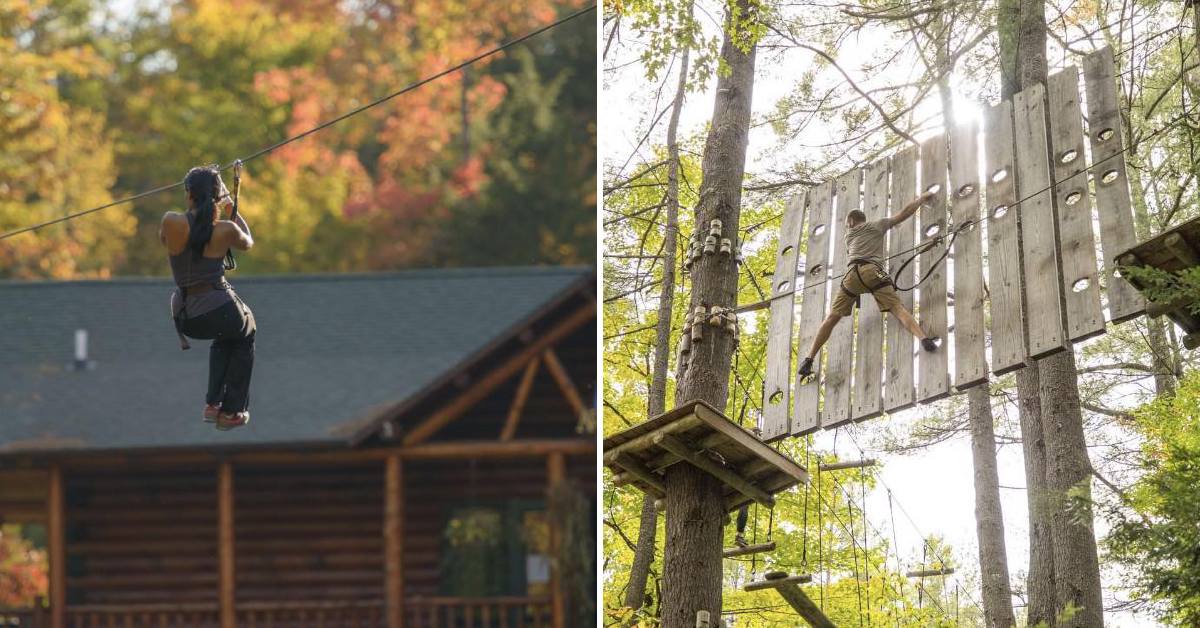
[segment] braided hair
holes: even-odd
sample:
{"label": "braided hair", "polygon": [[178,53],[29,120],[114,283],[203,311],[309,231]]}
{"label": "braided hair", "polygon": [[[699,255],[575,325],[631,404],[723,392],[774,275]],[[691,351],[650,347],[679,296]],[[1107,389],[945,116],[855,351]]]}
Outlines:
{"label": "braided hair", "polygon": [[185,188],[192,200],[196,211],[196,219],[190,231],[187,245],[196,259],[202,256],[204,249],[211,239],[216,219],[216,204],[219,193],[219,170],[215,165],[193,167],[184,178]]}

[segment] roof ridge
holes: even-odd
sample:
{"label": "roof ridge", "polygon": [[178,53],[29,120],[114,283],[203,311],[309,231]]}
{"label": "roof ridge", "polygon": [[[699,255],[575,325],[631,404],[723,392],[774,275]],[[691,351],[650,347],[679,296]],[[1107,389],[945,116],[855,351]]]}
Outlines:
{"label": "roof ridge", "polygon": [[[384,279],[422,279],[436,277],[451,279],[466,279],[475,277],[579,275],[594,273],[594,267],[588,266],[514,266],[427,268],[392,271],[374,271],[343,273],[277,273],[239,276],[233,279],[240,284],[340,281],[364,281]],[[123,276],[107,278],[88,278],[61,280],[34,280],[6,279],[0,280],[0,289],[7,287],[48,287],[169,284],[172,280],[169,275],[156,276]]]}

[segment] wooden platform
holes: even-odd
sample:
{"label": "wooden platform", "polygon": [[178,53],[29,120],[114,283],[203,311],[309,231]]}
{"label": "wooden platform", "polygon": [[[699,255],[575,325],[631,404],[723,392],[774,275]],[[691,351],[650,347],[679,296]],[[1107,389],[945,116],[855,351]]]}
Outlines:
{"label": "wooden platform", "polygon": [[747,592],[774,588],[805,622],[814,628],[836,628],[836,626],[808,596],[800,589],[799,585],[809,583],[812,579],[811,575],[786,576],[785,573],[769,574],[765,580],[747,584],[742,588]]}
{"label": "wooden platform", "polygon": [[665,498],[663,471],[672,465],[686,461],[718,478],[725,486],[725,505],[729,512],[753,501],[769,506],[774,505],[774,494],[810,480],[806,469],[778,452],[704,402],[691,401],[661,415],[604,439],[604,464],[612,471],[614,485],[631,484],[658,498]]}
{"label": "wooden platform", "polygon": [[[1200,218],[1196,218],[1168,230],[1119,254],[1116,259],[1120,265],[1150,267],[1172,273],[1200,265]],[[1190,300],[1177,300],[1170,302],[1150,302],[1146,312],[1151,316],[1166,315],[1187,333],[1182,342],[1189,350],[1200,346],[1200,319],[1188,309],[1195,304]],[[1145,291],[1147,286],[1132,277],[1129,282],[1140,291]]]}

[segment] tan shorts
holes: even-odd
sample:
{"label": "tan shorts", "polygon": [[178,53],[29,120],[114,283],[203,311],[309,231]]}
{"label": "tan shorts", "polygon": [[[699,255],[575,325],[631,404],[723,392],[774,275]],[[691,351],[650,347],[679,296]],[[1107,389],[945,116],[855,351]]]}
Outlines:
{"label": "tan shorts", "polygon": [[[858,296],[870,292],[875,299],[880,311],[888,312],[895,306],[902,304],[894,287],[889,280],[885,279],[877,267],[873,264],[858,264],[857,269],[853,266],[849,267],[841,282],[840,287],[836,289],[830,313],[848,317],[852,312],[853,308]],[[878,286],[873,292],[870,288]],[[846,292],[853,293],[854,297]]]}

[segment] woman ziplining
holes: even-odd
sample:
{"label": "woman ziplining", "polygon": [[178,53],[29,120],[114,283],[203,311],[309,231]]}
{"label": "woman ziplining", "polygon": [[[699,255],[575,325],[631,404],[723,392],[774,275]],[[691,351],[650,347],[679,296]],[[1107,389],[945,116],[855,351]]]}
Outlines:
{"label": "woman ziplining", "polygon": [[[240,179],[240,161],[235,167],[235,192],[232,197],[223,183],[217,166],[192,167],[183,180],[188,208],[185,212],[168,211],[162,219],[158,238],[167,251],[176,288],[171,295],[171,311],[182,349],[188,349],[187,337],[199,340],[211,340],[208,383],[202,418],[220,430],[228,430],[249,424],[249,389],[254,358],[256,326],[253,314],[224,278],[225,271],[233,267],[231,249],[248,251],[254,243],[248,224],[238,213],[237,195]],[[228,211],[231,219],[221,219],[222,211]]]}

